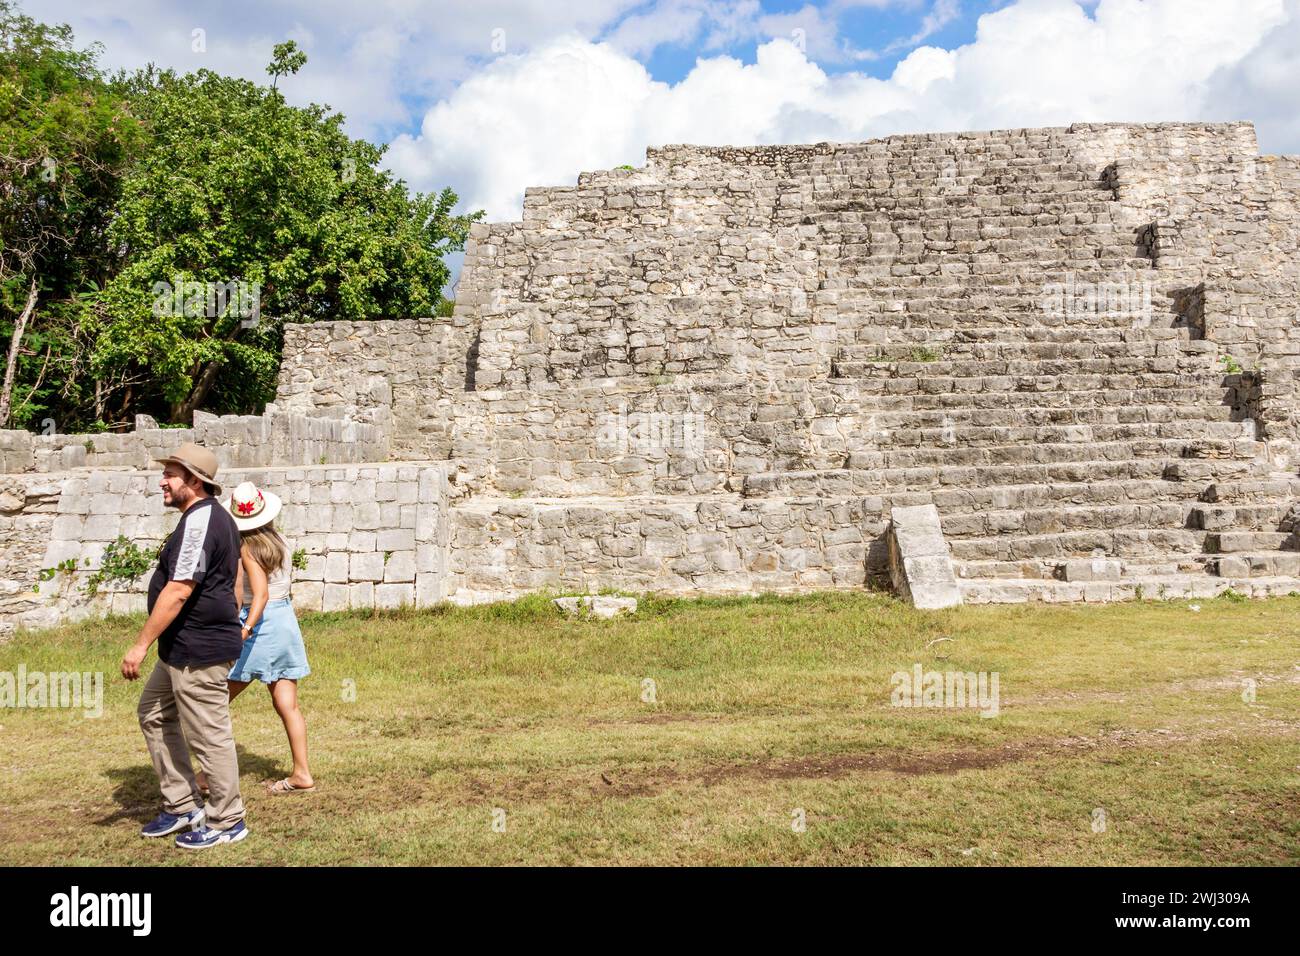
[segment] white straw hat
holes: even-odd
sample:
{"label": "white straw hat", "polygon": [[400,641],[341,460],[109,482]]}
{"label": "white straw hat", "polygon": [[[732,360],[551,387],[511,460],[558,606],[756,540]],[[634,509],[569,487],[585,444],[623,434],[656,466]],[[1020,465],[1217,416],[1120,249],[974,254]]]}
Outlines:
{"label": "white straw hat", "polygon": [[259,490],[252,482],[244,481],[236,487],[224,504],[241,532],[256,529],[272,522],[281,510],[282,500],[272,492]]}

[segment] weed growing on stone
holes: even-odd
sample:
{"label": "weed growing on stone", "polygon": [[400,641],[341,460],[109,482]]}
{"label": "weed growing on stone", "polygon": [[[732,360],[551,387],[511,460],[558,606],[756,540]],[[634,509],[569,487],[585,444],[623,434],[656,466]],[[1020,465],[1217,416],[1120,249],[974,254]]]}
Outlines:
{"label": "weed growing on stone", "polygon": [[100,586],[107,582],[128,582],[135,581],[152,568],[157,561],[162,545],[149,549],[142,549],[124,536],[119,535],[117,539],[106,547],[98,570],[91,574],[83,587],[84,592],[92,598],[96,595]]}

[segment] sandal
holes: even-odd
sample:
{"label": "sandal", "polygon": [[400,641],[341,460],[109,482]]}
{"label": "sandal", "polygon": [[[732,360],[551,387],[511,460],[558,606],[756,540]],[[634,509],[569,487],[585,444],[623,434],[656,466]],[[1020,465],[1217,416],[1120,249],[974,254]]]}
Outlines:
{"label": "sandal", "polygon": [[275,795],[312,792],[316,789],[314,784],[310,787],[299,787],[291,783],[287,777],[272,783],[268,788],[268,792]]}

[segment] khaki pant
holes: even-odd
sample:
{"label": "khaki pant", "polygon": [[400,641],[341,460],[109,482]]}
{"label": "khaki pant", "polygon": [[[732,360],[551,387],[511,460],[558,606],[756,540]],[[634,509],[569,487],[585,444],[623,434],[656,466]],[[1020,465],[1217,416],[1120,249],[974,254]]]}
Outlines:
{"label": "khaki pant", "polygon": [[229,709],[227,677],[234,661],[198,667],[173,667],[159,659],[144,687],[138,708],[139,721],[160,785],[166,812],[184,815],[203,804],[191,765],[190,747],[207,777],[210,792],[205,824],[221,831],[230,828],[243,818],[244,810],[239,791],[239,774]]}

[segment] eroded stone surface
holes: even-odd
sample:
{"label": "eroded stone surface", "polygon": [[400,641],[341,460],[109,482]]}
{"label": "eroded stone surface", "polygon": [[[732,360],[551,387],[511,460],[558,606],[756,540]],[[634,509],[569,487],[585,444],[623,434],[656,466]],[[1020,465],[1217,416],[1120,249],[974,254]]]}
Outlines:
{"label": "eroded stone surface", "polygon": [[941,529],[938,510],[932,505],[893,508],[889,529],[889,568],[894,585],[900,594],[921,609],[937,609],[959,605],[964,602],[956,581],[949,550]]}

